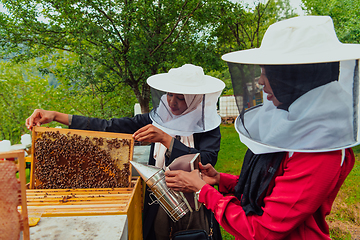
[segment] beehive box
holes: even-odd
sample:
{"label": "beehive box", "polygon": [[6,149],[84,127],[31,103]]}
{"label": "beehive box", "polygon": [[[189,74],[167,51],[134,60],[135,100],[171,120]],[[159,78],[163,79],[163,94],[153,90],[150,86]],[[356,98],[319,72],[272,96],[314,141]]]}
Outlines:
{"label": "beehive box", "polygon": [[[22,239],[29,239],[29,231],[28,216],[26,200],[26,192],[25,161],[25,154],[24,150],[15,150],[17,151],[0,152],[0,239],[14,239],[19,237],[21,229],[22,231]],[[18,181],[15,176],[16,171],[20,172]],[[8,161],[5,159],[15,159],[15,161]]]}
{"label": "beehive box", "polygon": [[32,135],[32,149],[33,157],[31,166],[30,187],[27,191],[28,212],[42,212],[42,217],[109,215],[127,215],[129,239],[142,239],[141,225],[142,221],[142,182],[140,177],[131,177],[131,171],[130,160],[132,160],[134,142],[132,135],[115,133],[53,128],[39,127],[34,127]]}

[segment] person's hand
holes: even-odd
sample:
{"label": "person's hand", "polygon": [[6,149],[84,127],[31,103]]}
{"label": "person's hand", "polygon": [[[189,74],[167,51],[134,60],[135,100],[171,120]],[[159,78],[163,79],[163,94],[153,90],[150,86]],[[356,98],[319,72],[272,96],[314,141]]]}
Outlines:
{"label": "person's hand", "polygon": [[214,167],[209,163],[205,165],[202,165],[201,161],[199,164],[199,168],[201,172],[202,178],[207,184],[212,185],[218,185],[220,180],[220,173],[216,171]]}
{"label": "person's hand", "polygon": [[182,171],[182,170],[171,171],[167,170],[165,173],[165,179],[168,187],[176,191],[187,192],[195,192],[201,189],[206,183],[201,178],[200,172],[196,169],[191,172]]}
{"label": "person's hand", "polygon": [[55,117],[55,112],[41,109],[36,109],[31,116],[26,119],[26,127],[30,130],[31,130],[33,126],[40,126],[43,124],[49,123],[53,121]]}
{"label": "person's hand", "polygon": [[35,126],[40,126],[43,124],[49,123],[53,121],[56,121],[62,124],[69,125],[69,118],[68,114],[66,114],[54,111],[49,111],[41,109],[36,109],[30,117],[26,119],[26,127],[30,130]]}
{"label": "person's hand", "polygon": [[136,131],[133,135],[134,139],[137,141],[151,142],[152,143],[159,142],[163,144],[166,148],[169,148],[170,146],[171,141],[172,137],[158,128],[152,125],[153,124],[149,124],[145,126]]}

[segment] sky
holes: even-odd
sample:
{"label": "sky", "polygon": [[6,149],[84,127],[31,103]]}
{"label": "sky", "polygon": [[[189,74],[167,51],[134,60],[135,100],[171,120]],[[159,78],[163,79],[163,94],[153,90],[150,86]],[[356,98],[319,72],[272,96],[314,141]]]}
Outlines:
{"label": "sky", "polygon": [[[300,6],[301,4],[301,0],[290,0],[290,3],[291,5],[299,15],[304,15],[304,14]],[[258,2],[260,1],[265,2],[268,0],[232,0],[230,1],[237,2],[242,2],[247,3],[251,6],[254,2]],[[6,11],[5,10],[0,2],[0,11],[2,12]]]}
{"label": "sky", "polygon": [[[296,12],[300,15],[304,15],[304,14],[300,6],[302,2],[300,1],[302,0],[290,0],[290,5],[295,9],[295,13]],[[268,0],[232,0],[230,1],[237,2],[242,2],[247,3],[251,6],[254,2],[260,2],[258,1],[265,2]]]}

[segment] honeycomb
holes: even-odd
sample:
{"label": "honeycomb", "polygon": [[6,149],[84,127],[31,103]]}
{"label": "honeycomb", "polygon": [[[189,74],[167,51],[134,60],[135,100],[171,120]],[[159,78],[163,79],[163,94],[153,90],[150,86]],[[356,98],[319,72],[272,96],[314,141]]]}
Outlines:
{"label": "honeycomb", "polygon": [[129,162],[130,154],[131,139],[125,139],[106,137],[86,136],[74,133],[77,131],[65,133],[53,130],[51,131],[37,132],[34,144],[34,160],[35,165],[34,170],[35,184],[34,188],[39,189],[91,188],[111,188],[128,187],[130,183],[130,166]]}
{"label": "honeycomb", "polygon": [[21,206],[21,199],[20,184],[16,178],[16,174],[17,170],[16,166],[13,161],[4,161],[0,160],[0,239],[19,239],[20,235],[20,231],[23,229],[22,223],[21,216],[17,209],[19,204]]}

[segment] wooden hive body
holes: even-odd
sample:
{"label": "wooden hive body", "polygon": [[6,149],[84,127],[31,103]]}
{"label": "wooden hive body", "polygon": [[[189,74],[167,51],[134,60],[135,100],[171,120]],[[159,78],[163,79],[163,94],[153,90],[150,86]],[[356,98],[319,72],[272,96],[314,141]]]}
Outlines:
{"label": "wooden hive body", "polygon": [[27,191],[27,198],[29,212],[34,211],[41,211],[43,217],[91,216],[106,215],[127,215],[129,239],[142,239],[142,196],[143,183],[140,177],[132,177],[130,164],[133,154],[134,141],[131,134],[125,134],[79,130],[38,127],[33,127],[32,148],[33,157],[31,166],[30,187]]}

